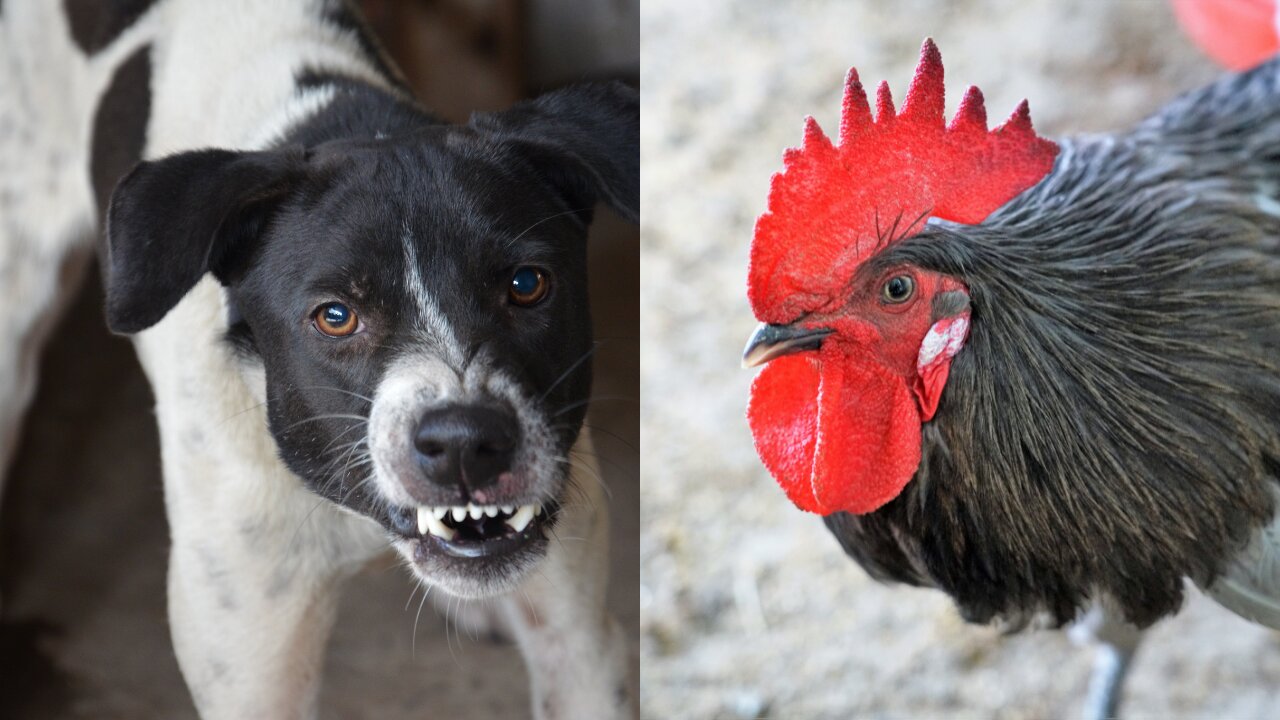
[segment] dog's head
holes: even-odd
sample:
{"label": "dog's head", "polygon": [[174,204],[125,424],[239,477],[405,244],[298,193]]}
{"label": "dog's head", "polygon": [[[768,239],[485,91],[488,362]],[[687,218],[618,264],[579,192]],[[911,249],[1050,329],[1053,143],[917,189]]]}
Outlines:
{"label": "dog's head", "polygon": [[638,216],[638,106],[634,91],[618,86],[586,86],[543,96],[503,112],[475,116],[468,126],[437,125],[391,136],[254,152],[196,151],[141,164],[120,182],[111,199],[105,245],[108,325],[117,332],[136,333],[160,321],[207,272],[226,288],[229,347],[239,354],[248,372],[264,374],[269,426],[284,463],[317,493],[380,522],[421,575],[459,595],[482,596],[510,587],[545,553],[548,533],[565,494],[573,444],[582,426],[590,390],[592,345],[586,288],[586,229],[597,200],[635,221]]}

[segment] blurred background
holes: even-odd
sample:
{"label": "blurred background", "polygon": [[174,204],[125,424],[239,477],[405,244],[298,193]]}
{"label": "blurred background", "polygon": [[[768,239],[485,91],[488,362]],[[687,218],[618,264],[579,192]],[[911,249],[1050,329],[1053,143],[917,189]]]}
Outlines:
{"label": "blurred background", "polygon": [[[136,720],[196,717],[170,646],[163,594],[168,548],[152,397],[128,341],[105,332],[96,267],[50,344],[41,368],[41,384],[0,508],[0,718]],[[366,16],[426,107],[453,121],[464,121],[472,110],[500,109],[521,98],[574,81],[612,79],[638,84],[638,0],[364,0]],[[471,637],[428,607],[417,617],[419,592],[407,606],[413,584],[399,564],[387,561],[350,580],[329,649],[321,700],[322,718],[389,719],[431,717],[503,719],[529,717],[528,678],[517,648]],[[625,629],[638,627],[638,230],[602,208],[593,227],[590,248],[592,312],[600,345],[594,357],[596,402],[590,417],[606,483],[612,490],[612,574],[609,603]]]}
{"label": "blurred background", "polygon": [[[642,376],[641,648],[644,718],[1053,718],[1079,715],[1094,655],[1057,632],[1030,632],[1010,637],[961,621],[948,598],[936,591],[878,585],[843,554],[818,517],[794,509],[758,462],[743,414],[753,371],[738,369],[741,350],[755,324],[744,297],[747,254],[755,217],[763,210],[770,176],[781,168],[782,149],[800,144],[803,116],[811,114],[834,135],[845,71],[855,65],[868,88],[886,78],[900,103],[926,36],[935,37],[945,61],[950,114],[967,84],[981,86],[993,125],[1028,97],[1037,129],[1048,136],[1122,129],[1220,72],[1179,30],[1167,0],[896,0],[736,0],[644,0],[642,7]],[[1271,718],[1280,716],[1280,635],[1249,624],[1196,595],[1180,615],[1157,625],[1139,651],[1123,709],[1128,718]]]}

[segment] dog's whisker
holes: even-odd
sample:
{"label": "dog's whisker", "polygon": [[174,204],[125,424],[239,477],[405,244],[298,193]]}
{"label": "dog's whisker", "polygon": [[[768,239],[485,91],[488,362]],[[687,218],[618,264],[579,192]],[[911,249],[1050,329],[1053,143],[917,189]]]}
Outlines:
{"label": "dog's whisker", "polygon": [[293,533],[287,546],[288,550],[292,552],[300,531],[317,509],[326,502],[329,502],[321,496],[317,501],[303,517],[295,528]]}
{"label": "dog's whisker", "polygon": [[373,403],[374,399],[365,395],[345,389],[328,386],[302,386],[291,389],[298,390],[320,390],[331,391],[341,393],[355,397],[369,403]]}
{"label": "dog's whisker", "polygon": [[527,607],[533,620],[533,624],[536,626],[541,624],[536,607],[529,596],[525,588],[521,587],[520,590],[524,598]]}
{"label": "dog's whisker", "polygon": [[566,379],[587,360],[594,354],[599,345],[596,343],[579,358],[574,362],[542,393],[538,397],[536,401],[540,403],[562,382]]}
{"label": "dog's whisker", "polygon": [[614,401],[621,402],[630,402],[640,404],[637,398],[629,396],[598,396],[588,398],[568,404],[555,412],[549,417],[554,418],[568,411],[591,403],[600,402],[610,402]]}
{"label": "dog's whisker", "polygon": [[347,500],[361,488],[373,479],[373,477],[371,473],[347,490],[340,499],[339,504],[346,504]]}
{"label": "dog's whisker", "polygon": [[452,660],[457,660],[457,655],[453,647],[451,633],[451,616],[456,596],[451,596],[446,606],[445,619],[445,630],[447,646]]}
{"label": "dog's whisker", "polygon": [[624,445],[638,455],[639,449],[638,445],[634,444],[629,440],[614,432],[600,426],[584,422],[583,426],[591,430],[593,434],[603,434],[616,440]]}
{"label": "dog's whisker", "polygon": [[571,448],[567,454],[583,461],[594,461],[606,465],[610,468],[631,477],[636,477],[631,468],[612,458],[602,455],[597,451],[587,451]]}
{"label": "dog's whisker", "polygon": [[417,592],[422,588],[422,582],[414,582],[412,585],[411,592],[403,608],[402,612],[407,612],[407,610]]}
{"label": "dog's whisker", "polygon": [[512,247],[526,234],[541,225],[557,218],[580,213],[592,209],[590,208],[578,208],[555,213],[535,222],[522,231],[505,244],[509,247]]}
{"label": "dog's whisker", "polygon": [[418,624],[422,610],[432,590],[436,586],[428,585],[421,599],[414,621],[411,639],[411,657],[416,658],[416,637]]}
{"label": "dog's whisker", "polygon": [[312,422],[329,419],[347,419],[356,420],[365,423],[369,422],[366,416],[347,414],[323,414],[306,418],[295,422],[285,427],[282,432],[286,432],[299,425]]}
{"label": "dog's whisker", "polygon": [[236,412],[228,416],[219,422],[215,427],[219,428],[234,419],[252,411],[266,406],[268,402],[261,402]]}
{"label": "dog's whisker", "polygon": [[[346,429],[341,432],[336,434],[320,452],[321,455],[328,451],[332,445],[345,436],[353,430],[360,428],[366,425],[367,423],[358,423],[353,423]],[[362,438],[356,442],[362,442],[367,441],[367,438]]]}
{"label": "dog's whisker", "polygon": [[[327,476],[319,486],[317,493],[327,497],[330,485],[357,468],[372,462],[372,457],[367,447],[368,438],[365,436],[334,449],[333,456],[319,471]],[[361,446],[365,446],[362,451]]]}
{"label": "dog's whisker", "polygon": [[611,502],[613,498],[611,489],[597,470],[588,463],[580,459],[571,457],[558,457],[553,459],[558,462],[565,464],[576,470],[581,470],[589,478],[593,480],[601,487],[605,494],[607,500]]}

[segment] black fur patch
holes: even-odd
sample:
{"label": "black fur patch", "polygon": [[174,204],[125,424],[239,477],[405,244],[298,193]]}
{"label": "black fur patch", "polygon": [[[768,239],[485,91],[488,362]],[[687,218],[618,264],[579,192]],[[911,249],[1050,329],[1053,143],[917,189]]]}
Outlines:
{"label": "black fur patch", "polygon": [[877,269],[904,264],[956,277],[968,285],[973,318],[967,346],[956,356],[935,420],[923,427],[922,460],[916,476],[895,500],[869,515],[834,514],[825,521],[847,551],[876,577],[941,588],[953,596],[966,619],[983,622],[999,617],[1018,621],[1042,610],[1064,623],[1099,593],[1115,599],[1129,620],[1143,627],[1180,608],[1185,577],[1210,583],[1274,511],[1268,489],[1280,474],[1280,222],[1259,210],[1254,198],[1259,189],[1280,182],[1275,140],[1280,123],[1280,61],[1189,96],[1127,136],[1064,142],[1053,173],[977,227],[935,223],[872,260]]}
{"label": "black fur patch", "polygon": [[148,10],[158,0],[64,0],[63,5],[68,19],[72,37],[76,44],[88,55],[94,54],[106,47]]}
{"label": "black fur patch", "polygon": [[141,158],[145,146],[151,99],[150,81],[151,77],[150,46],[143,46],[127,59],[116,71],[95,112],[92,128],[90,174],[100,221],[105,223],[108,200],[115,185]]}
{"label": "black fur patch", "polygon": [[296,189],[304,174],[305,156],[300,147],[269,152],[194,151],[139,165],[120,182],[110,201],[103,266],[107,277],[107,320],[113,332],[128,333],[141,331],[159,321],[207,272],[226,284],[238,280],[258,250],[258,239],[281,202]]}
{"label": "black fur patch", "polygon": [[444,122],[419,107],[409,96],[392,94],[361,81],[331,72],[306,69],[294,79],[300,89],[328,87],[335,91],[335,99],[317,113],[288,131],[287,141],[310,147],[335,139],[362,140],[374,141],[381,137],[399,136],[424,130]]}

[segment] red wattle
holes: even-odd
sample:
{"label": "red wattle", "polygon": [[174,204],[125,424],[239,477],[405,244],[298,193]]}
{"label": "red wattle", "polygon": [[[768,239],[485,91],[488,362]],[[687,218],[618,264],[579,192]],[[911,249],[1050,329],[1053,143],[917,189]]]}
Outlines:
{"label": "red wattle", "polygon": [[920,460],[920,415],[916,402],[903,379],[877,364],[844,353],[838,343],[826,343],[818,353],[784,357],[771,361],[754,381],[747,416],[760,457],[791,500],[802,510],[823,514],[845,511],[861,514],[874,511],[898,495],[913,476]]}
{"label": "red wattle", "polygon": [[766,468],[781,486],[790,500],[801,510],[818,513],[822,511],[814,496],[810,480],[817,433],[817,417],[815,400],[819,392],[819,365],[815,355],[805,354],[781,357],[769,362],[753,380],[747,412],[747,417],[757,450]]}

